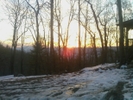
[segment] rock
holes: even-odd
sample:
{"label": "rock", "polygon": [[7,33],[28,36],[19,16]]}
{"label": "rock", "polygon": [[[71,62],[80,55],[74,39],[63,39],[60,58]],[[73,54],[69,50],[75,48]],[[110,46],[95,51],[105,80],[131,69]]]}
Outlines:
{"label": "rock", "polygon": [[124,100],[124,97],[122,92],[124,84],[126,83],[124,82],[119,81],[116,86],[116,87],[112,89],[106,94],[105,94],[101,100]]}
{"label": "rock", "polygon": [[98,70],[99,73],[103,73],[103,71],[100,67]]}
{"label": "rock", "polygon": [[19,74],[15,77],[24,77],[24,75],[23,74]]}
{"label": "rock", "polygon": [[127,69],[127,65],[122,65],[121,64],[120,69]]}

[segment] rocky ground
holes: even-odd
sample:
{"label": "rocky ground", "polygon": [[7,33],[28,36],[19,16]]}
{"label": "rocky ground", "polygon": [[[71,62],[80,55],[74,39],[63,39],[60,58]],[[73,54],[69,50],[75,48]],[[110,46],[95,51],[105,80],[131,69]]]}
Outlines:
{"label": "rocky ground", "polygon": [[52,75],[34,76],[20,77],[6,76],[0,77],[0,100],[133,100],[133,69],[120,69],[114,68],[114,64],[104,64],[106,65],[101,65],[89,68],[86,68],[78,72],[59,75]]}

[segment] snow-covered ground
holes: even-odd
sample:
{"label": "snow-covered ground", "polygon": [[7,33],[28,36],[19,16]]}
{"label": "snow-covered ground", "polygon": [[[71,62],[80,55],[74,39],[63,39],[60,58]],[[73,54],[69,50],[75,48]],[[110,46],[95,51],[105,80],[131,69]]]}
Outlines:
{"label": "snow-covered ground", "polygon": [[120,69],[114,68],[115,64],[103,64],[105,65],[100,65],[92,67],[85,68],[78,72],[70,73],[59,75],[48,75],[36,76],[16,77],[11,76],[13,75],[8,76],[4,76],[0,77],[0,100],[102,100],[103,96],[109,91],[116,86],[119,81],[121,81],[125,82],[123,91],[122,92],[124,96],[124,100],[133,100],[133,69]]}

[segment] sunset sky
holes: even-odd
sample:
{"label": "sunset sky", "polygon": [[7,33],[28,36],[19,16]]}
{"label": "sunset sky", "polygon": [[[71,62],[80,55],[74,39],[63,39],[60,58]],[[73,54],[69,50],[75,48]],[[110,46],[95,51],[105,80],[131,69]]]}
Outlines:
{"label": "sunset sky", "polygon": [[[12,37],[13,33],[13,29],[8,19],[8,16],[6,16],[6,12],[3,10],[4,6],[3,2],[4,1],[0,0],[0,40],[1,42],[9,45],[11,42]],[[74,22],[73,20],[70,26],[69,35],[68,47],[78,46],[77,40],[78,40],[77,36],[78,32],[78,25],[77,21],[74,20]],[[62,14],[65,16],[66,16],[69,6],[68,2],[64,1],[62,3]],[[33,43],[33,40],[31,36],[31,33],[25,33],[28,35],[26,35],[27,37],[25,41],[25,43],[29,44]],[[63,22],[62,20],[63,32],[67,31],[66,30],[67,25],[68,17],[64,17]],[[84,30],[81,26],[81,41],[85,40],[84,39],[83,36]],[[54,37],[55,45],[56,45],[58,40],[57,37],[57,33],[54,33]],[[130,37],[132,37],[133,35],[131,35],[132,31],[130,31]],[[87,38],[89,38],[88,36]]]}
{"label": "sunset sky", "polygon": [[[5,44],[9,44],[8,45],[11,43],[13,34],[13,27],[11,25],[10,21],[8,20],[8,16],[6,16],[6,14],[9,15],[4,11],[3,7],[4,9],[4,2],[3,2],[0,0],[0,22],[1,20],[0,25],[0,41]],[[70,25],[69,34],[68,48],[69,47],[75,47],[73,46],[77,47],[78,45],[77,39],[78,29],[78,25],[77,21],[73,20]],[[62,25],[63,29],[63,33],[66,32],[66,28],[68,23],[68,17],[66,16],[68,11],[70,10],[68,10],[69,6],[69,3],[65,1],[63,1],[62,4],[62,14],[64,18],[63,17]],[[27,35],[27,37],[25,41],[25,43],[30,44],[34,43],[33,42],[33,40],[31,36],[31,33],[27,33],[26,37]],[[54,37],[55,45],[56,45],[58,40],[57,35],[57,33],[54,33]],[[81,32],[85,31],[84,30],[82,27]],[[42,33],[44,32],[39,32]],[[47,28],[46,30],[48,30]],[[81,35],[82,37],[82,34]]]}
{"label": "sunset sky", "polygon": [[[12,28],[11,24],[8,19],[8,16],[6,16],[6,13],[3,8],[4,8],[4,6],[2,0],[0,0],[0,40],[1,42],[9,45],[10,42],[11,44],[11,41],[13,33],[13,26]],[[73,21],[70,26],[70,31],[69,40],[68,44],[70,47],[77,46],[76,38],[77,30],[78,26],[77,21]],[[65,17],[66,13],[65,11],[69,10],[68,9],[69,4],[68,3],[63,1],[62,6],[62,12],[64,15]],[[28,38],[26,39],[26,43],[30,43],[34,41],[33,40],[30,33],[29,32],[27,36]],[[67,17],[65,18],[66,20],[63,20],[62,24],[64,28],[65,26],[66,28],[67,22]],[[56,45],[58,39],[57,38],[57,33],[53,33],[55,34],[54,39]],[[65,28],[64,31],[66,30]]]}

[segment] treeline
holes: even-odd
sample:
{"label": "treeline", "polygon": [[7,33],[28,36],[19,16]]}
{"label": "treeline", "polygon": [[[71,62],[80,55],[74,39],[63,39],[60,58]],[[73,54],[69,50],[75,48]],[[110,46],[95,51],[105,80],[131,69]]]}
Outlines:
{"label": "treeline", "polygon": [[[13,74],[11,71],[11,60],[12,62],[11,58],[11,54],[12,50],[11,52],[11,47],[7,46],[4,46],[1,42],[0,45],[0,75],[9,75]],[[14,69],[15,74],[21,73],[21,59],[22,61],[21,56],[21,51],[20,50],[16,50],[16,54],[15,58]],[[24,54],[23,66],[23,70],[25,75],[29,75],[28,72],[29,74],[29,70],[30,66],[29,68],[30,62],[29,64],[30,59],[29,61],[30,54],[25,52],[24,52],[23,56]]]}
{"label": "treeline", "polygon": [[[78,48],[63,48],[62,47],[60,57],[58,53],[58,48],[55,49],[54,54],[54,62],[51,62],[50,50],[49,49],[44,47],[43,44],[40,44],[39,49],[39,60],[37,69],[36,66],[36,45],[33,45],[33,49],[29,52],[23,52],[23,55],[21,50],[16,50],[16,53],[14,67],[14,73],[12,73],[11,68],[11,55],[12,49],[8,46],[3,46],[1,43],[0,46],[0,75],[8,75],[13,74],[16,76],[23,74],[21,75],[34,75],[51,74],[58,74],[72,72],[77,71],[87,66],[87,67],[92,66],[99,64],[101,64],[101,55],[98,55],[98,61],[96,64],[95,60],[96,61],[93,53],[93,48],[88,48],[86,51],[87,53],[84,59],[83,52],[83,48],[80,50],[82,51],[81,58],[81,62],[80,60],[81,65],[79,66],[78,52]],[[108,56],[108,62],[113,62],[117,59],[115,57],[116,52],[115,49],[117,48],[108,49],[109,53],[110,52]],[[101,48],[98,48],[97,51],[98,52],[100,53],[101,52]]]}

